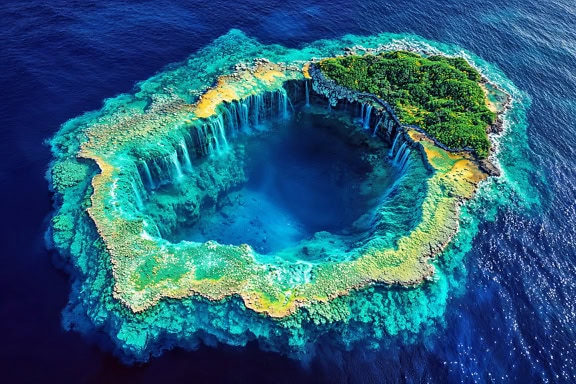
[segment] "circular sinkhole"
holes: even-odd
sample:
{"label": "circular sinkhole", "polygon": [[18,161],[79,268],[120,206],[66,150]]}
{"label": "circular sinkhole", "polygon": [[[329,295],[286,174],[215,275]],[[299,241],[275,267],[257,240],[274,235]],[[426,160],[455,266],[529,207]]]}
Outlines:
{"label": "circular sinkhole", "polygon": [[[187,240],[199,242],[214,240],[222,244],[239,245],[245,243],[250,245],[259,253],[268,254],[293,245],[312,236],[318,232],[328,232],[340,235],[352,235],[368,228],[359,228],[358,218],[377,207],[379,197],[391,186],[395,178],[395,169],[388,167],[376,167],[370,154],[379,150],[383,153],[386,149],[382,142],[369,144],[367,138],[360,132],[351,132],[337,120],[307,113],[303,113],[284,122],[277,122],[266,132],[244,138],[234,145],[244,145],[245,156],[244,169],[246,181],[220,196],[218,201],[209,201],[202,208],[206,213],[189,226],[182,226],[170,235],[172,241]],[[225,153],[219,161],[229,161]]]}
{"label": "circular sinkhole", "polygon": [[283,118],[259,119],[257,125],[239,127],[238,131],[226,132],[226,143],[221,139],[215,144],[220,150],[191,162],[191,170],[176,180],[157,187],[149,196],[144,209],[155,221],[163,238],[175,244],[182,241],[199,242],[215,241],[224,245],[249,244],[260,255],[280,254],[285,258],[294,256],[307,259],[330,258],[334,249],[341,253],[350,252],[375,235],[383,241],[392,242],[408,232],[417,222],[424,175],[424,166],[404,166],[398,166],[390,155],[391,145],[376,136],[357,119],[358,109],[328,111],[325,105],[295,106],[296,110]]}

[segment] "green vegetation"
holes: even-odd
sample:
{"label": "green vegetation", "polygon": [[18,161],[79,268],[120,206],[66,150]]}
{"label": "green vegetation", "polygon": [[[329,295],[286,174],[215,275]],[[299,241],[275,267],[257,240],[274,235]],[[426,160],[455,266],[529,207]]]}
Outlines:
{"label": "green vegetation", "polygon": [[457,57],[433,56],[426,58],[414,53],[402,51],[380,53],[379,55],[350,56],[324,59],[319,64],[325,75],[342,85],[355,90],[374,94],[389,102],[402,122],[422,127],[431,135],[444,144],[453,148],[473,148],[481,159],[487,156],[490,146],[486,128],[494,122],[495,114],[488,109],[485,94],[479,84],[481,76],[465,59]]}

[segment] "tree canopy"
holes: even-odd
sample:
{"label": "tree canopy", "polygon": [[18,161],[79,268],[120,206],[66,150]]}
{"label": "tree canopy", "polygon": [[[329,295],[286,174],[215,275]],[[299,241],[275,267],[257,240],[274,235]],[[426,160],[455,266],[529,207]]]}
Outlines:
{"label": "tree canopy", "polygon": [[371,93],[385,100],[394,108],[397,115],[404,124],[418,125],[442,143],[452,148],[472,148],[480,158],[486,157],[490,148],[486,128],[494,122],[495,114],[488,109],[485,94],[479,84],[482,76],[465,59],[457,57],[434,56],[424,57],[415,53],[403,51],[395,51],[372,55],[353,55],[322,60],[319,65],[325,75],[339,84],[358,91]]}

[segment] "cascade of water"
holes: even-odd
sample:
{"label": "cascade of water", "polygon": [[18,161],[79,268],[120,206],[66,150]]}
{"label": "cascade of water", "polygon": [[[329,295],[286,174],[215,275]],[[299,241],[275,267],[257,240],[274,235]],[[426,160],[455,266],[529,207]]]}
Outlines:
{"label": "cascade of water", "polygon": [[191,134],[191,129],[186,129],[188,130],[184,130],[182,134],[183,138],[183,143],[186,147],[187,153],[188,151],[190,161],[191,161],[194,155],[195,145],[194,140]]}
{"label": "cascade of water", "polygon": [[[211,155],[218,149],[218,144],[215,137],[209,124],[202,124],[201,128],[202,134],[202,142],[203,154]],[[210,132],[209,130],[210,127]]]}
{"label": "cascade of water", "polygon": [[204,150],[205,145],[207,145],[205,136],[203,126],[196,126],[194,130],[196,141],[197,139],[197,144],[196,148],[200,148],[201,150],[201,154],[204,154]]}
{"label": "cascade of water", "polygon": [[181,149],[182,147],[182,152],[184,161],[184,165],[187,170],[190,171],[192,170],[192,166],[190,156],[187,147],[185,139],[183,139],[180,144]]}
{"label": "cascade of water", "polygon": [[131,184],[134,194],[136,204],[138,209],[142,210],[144,206],[143,202],[143,198],[140,191],[139,190],[137,183],[134,177],[132,177]]}
{"label": "cascade of water", "polygon": [[210,123],[207,124],[207,128],[209,128],[210,136],[208,136],[211,144],[212,146],[211,150],[211,154],[215,153],[214,152],[218,153],[220,150],[220,144],[219,135],[217,134],[215,125],[210,122]]}
{"label": "cascade of water", "polygon": [[393,142],[393,145],[389,154],[390,157],[393,157],[394,155],[394,151],[396,147],[398,140],[400,136],[401,135],[397,134]]}
{"label": "cascade of water", "polygon": [[238,127],[238,125],[236,113],[236,105],[237,104],[233,103],[228,106],[224,106],[223,109],[223,120],[225,115],[226,116],[226,120],[229,131],[231,133],[232,137],[235,137],[237,133]]}
{"label": "cascade of water", "polygon": [[291,106],[291,101],[290,101],[286,91],[284,88],[283,88],[278,91],[278,114],[282,119],[286,119],[289,117],[288,104],[290,103]]}
{"label": "cascade of water", "polygon": [[407,163],[407,162],[410,152],[409,148],[406,145],[406,148],[404,148],[404,153],[398,164],[399,168],[403,171]]}
{"label": "cascade of water", "polygon": [[[228,142],[226,137],[226,133],[224,125],[223,114],[219,114],[215,117],[210,118],[210,123],[212,128],[212,132],[215,139],[218,151],[222,149],[226,149],[229,147]],[[222,142],[223,148],[220,145]]]}
{"label": "cascade of water", "polygon": [[[401,168],[401,172],[403,173],[409,168],[410,164],[410,157],[408,156],[406,156],[406,158]],[[411,151],[407,151],[408,155],[410,152]]]}
{"label": "cascade of water", "polygon": [[214,153],[215,149],[215,144],[213,138],[210,136],[209,131],[209,127],[207,124],[203,124],[202,127],[203,136],[205,141],[205,148],[206,154],[211,155]]}
{"label": "cascade of water", "polygon": [[132,175],[132,187],[135,193],[136,198],[143,202],[148,196],[146,186],[152,191],[162,185],[181,178],[184,176],[183,167],[182,163],[184,163],[184,168],[188,171],[192,171],[192,165],[185,137],[176,146],[173,152],[165,156],[139,161],[134,173],[139,177]]}
{"label": "cascade of water", "polygon": [[280,110],[281,98],[275,96],[280,96],[276,91],[271,93],[267,93],[263,94],[261,99],[262,107],[260,116],[264,120],[270,119],[273,117],[277,110]]}
{"label": "cascade of water", "polygon": [[182,177],[183,175],[182,169],[179,160],[178,161],[177,151],[175,150],[174,152],[169,155],[170,160],[173,166],[174,171],[173,172],[178,179]]}
{"label": "cascade of water", "polygon": [[163,184],[163,176],[164,172],[162,168],[157,159],[153,159],[151,164],[154,172],[154,179],[157,180],[156,185],[157,186],[159,186]]}
{"label": "cascade of water", "polygon": [[[185,130],[181,139],[173,143],[175,150],[171,153],[167,152],[153,159],[138,162],[139,177],[132,184],[134,195],[133,203],[142,210],[151,190],[165,184],[175,182],[193,171],[192,158],[217,154],[229,148],[230,136],[234,137],[240,129],[247,133],[253,130],[256,125],[264,123],[270,119],[284,119],[290,116],[291,101],[285,88],[281,88],[277,91],[250,96],[244,99],[221,105],[218,109],[218,113],[209,118],[189,123],[186,127],[195,131]],[[356,124],[360,123],[362,127],[371,131],[373,136],[384,134],[382,130],[387,128],[389,132],[396,133],[389,155],[393,160],[393,164],[403,173],[410,165],[410,154],[408,145],[401,136],[400,129],[393,129],[397,124],[385,110],[381,113],[373,110],[373,106],[367,103],[351,102],[349,110],[357,112],[351,116],[362,115],[359,123],[355,118]],[[309,105],[309,86],[306,81],[306,101]],[[138,189],[138,179],[142,187],[143,192]],[[328,100],[328,110],[332,111],[332,107]],[[337,106],[347,108],[346,101],[344,106]]]}
{"label": "cascade of water", "polygon": [[147,163],[145,162],[147,161],[141,161],[142,167],[143,170],[146,177],[147,182],[150,188],[151,189],[155,189],[155,184],[153,181],[151,173]]}
{"label": "cascade of water", "polygon": [[309,92],[308,81],[305,81],[305,105],[306,107],[310,107],[310,99]]}
{"label": "cascade of water", "polygon": [[253,95],[249,97],[249,103],[251,102],[253,106],[253,113],[254,127],[258,127],[259,126],[260,108],[261,94],[257,95]]}
{"label": "cascade of water", "polygon": [[142,161],[137,162],[139,163],[134,162],[131,171],[132,187],[137,194],[136,197],[140,199],[140,202],[142,202],[148,198],[148,190],[147,190],[142,177],[141,166],[139,166]]}
{"label": "cascade of water", "polygon": [[367,105],[366,107],[365,114],[363,118],[363,128],[365,129],[369,129],[370,127],[370,120],[371,114],[373,107],[372,105]]}
{"label": "cascade of water", "polygon": [[194,131],[196,135],[197,145],[195,145],[195,147],[201,156],[202,155],[206,155],[208,151],[208,139],[206,133],[205,124],[198,126],[195,127]]}
{"label": "cascade of water", "polygon": [[[278,117],[282,118],[286,118],[287,108],[287,102],[285,96],[282,92],[279,92],[278,95],[277,107],[277,111]],[[273,94],[272,97],[273,99]]]}
{"label": "cascade of water", "polygon": [[233,127],[233,131],[237,134],[239,133],[242,128],[242,122],[240,110],[241,110],[241,104],[235,101],[232,105],[232,112],[231,110],[232,117],[232,121],[231,123]]}
{"label": "cascade of water", "polygon": [[[221,105],[218,109],[219,113],[204,120],[182,126],[183,130],[181,139],[175,143],[173,152],[147,160],[139,160],[137,169],[140,182],[144,191],[155,189],[162,185],[182,178],[185,172],[193,172],[192,158],[196,156],[211,156],[229,148],[229,136],[241,129],[249,132],[251,127],[270,119],[287,118],[291,115],[289,108],[293,108],[291,101],[286,90],[282,88],[277,91],[250,96],[244,99]],[[142,202],[147,198],[147,194],[139,193],[138,197]],[[137,191],[137,185],[132,187]]]}
{"label": "cascade of water", "polygon": [[242,131],[243,130],[247,132],[249,131],[249,117],[248,106],[245,102],[241,102],[239,111],[240,117]]}
{"label": "cascade of water", "polygon": [[220,115],[219,113],[218,117],[217,121],[218,121],[220,129],[220,132],[224,141],[225,148],[228,149],[229,145],[227,140],[225,127],[223,115]]}
{"label": "cascade of water", "polygon": [[403,155],[405,148],[406,150],[407,144],[405,141],[397,152],[394,158],[393,163],[396,165],[398,165],[399,158]]}

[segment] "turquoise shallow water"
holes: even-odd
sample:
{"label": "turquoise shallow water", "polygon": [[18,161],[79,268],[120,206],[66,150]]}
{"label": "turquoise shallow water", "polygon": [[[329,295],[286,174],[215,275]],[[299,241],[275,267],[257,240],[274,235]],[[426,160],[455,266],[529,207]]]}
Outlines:
{"label": "turquoise shallow water", "polygon": [[[510,3],[505,6],[480,2],[403,2],[395,5],[375,2],[295,3],[291,5],[250,2],[232,6],[227,2],[189,8],[170,2],[143,2],[129,6],[109,3],[72,7],[67,4],[9,3],[0,14],[6,27],[2,81],[11,92],[2,105],[2,151],[4,159],[0,172],[3,210],[12,220],[3,233],[3,260],[9,268],[2,269],[2,327],[6,329],[2,363],[7,376],[29,381],[36,377],[75,381],[130,380],[154,381],[160,378],[194,377],[199,380],[280,381],[396,381],[405,376],[407,381],[445,382],[450,381],[570,382],[575,376],[572,353],[575,281],[574,224],[574,130],[576,81],[572,72],[574,57],[574,9],[568,1]],[[500,141],[510,150],[499,156],[506,172],[505,182],[489,184],[467,211],[458,241],[438,263],[438,290],[444,304],[427,305],[424,299],[394,292],[382,294],[382,301],[409,303],[437,314],[437,319],[417,332],[402,332],[411,342],[395,338],[376,351],[358,346],[349,352],[333,347],[329,337],[315,340],[316,358],[311,359],[308,370],[277,355],[262,353],[252,344],[246,349],[206,348],[190,353],[176,351],[141,367],[123,367],[90,344],[102,338],[81,339],[74,333],[61,333],[60,316],[70,290],[66,275],[55,272],[43,247],[43,222],[50,204],[43,175],[50,157],[41,140],[51,136],[60,124],[83,111],[97,109],[104,98],[129,90],[135,81],[147,78],[168,63],[179,61],[233,27],[241,29],[267,43],[281,43],[293,47],[321,38],[333,38],[348,33],[371,35],[383,31],[416,33],[429,39],[455,44],[497,66],[484,68],[493,78],[506,74],[522,92],[511,89],[521,107],[510,118],[515,128]],[[351,340],[363,336],[350,330],[346,337]],[[412,321],[403,327],[418,329]]]}

